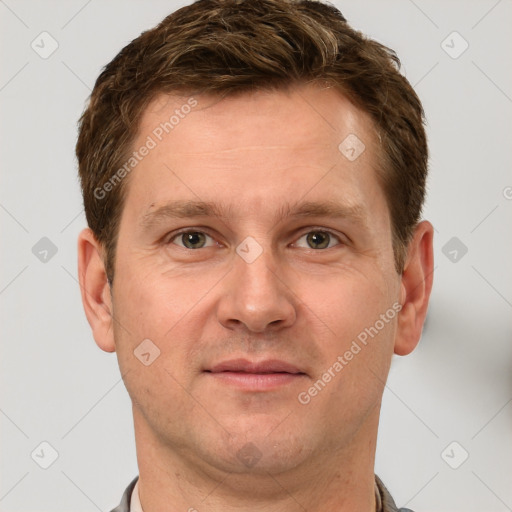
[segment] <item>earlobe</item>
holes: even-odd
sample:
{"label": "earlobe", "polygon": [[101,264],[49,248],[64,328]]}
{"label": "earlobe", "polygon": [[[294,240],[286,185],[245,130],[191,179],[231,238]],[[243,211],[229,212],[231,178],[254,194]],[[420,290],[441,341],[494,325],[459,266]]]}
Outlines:
{"label": "earlobe", "polygon": [[407,259],[402,276],[400,293],[402,308],[398,317],[398,321],[394,352],[399,355],[406,355],[413,351],[420,339],[423,326],[426,316],[433,280],[433,227],[429,221],[422,221],[417,226],[413,237],[409,245]]}
{"label": "earlobe", "polygon": [[82,300],[86,316],[92,330],[95,341],[100,348],[107,352],[115,352],[115,345],[113,327],[111,295],[102,255],[102,247],[90,229],[86,228],[80,234],[78,240],[78,274]]}

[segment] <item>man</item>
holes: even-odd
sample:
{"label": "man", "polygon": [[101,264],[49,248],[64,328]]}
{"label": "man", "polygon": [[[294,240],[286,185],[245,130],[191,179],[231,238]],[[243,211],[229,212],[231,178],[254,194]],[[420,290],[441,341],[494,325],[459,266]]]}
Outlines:
{"label": "man", "polygon": [[117,353],[120,370],[132,401],[139,475],[128,487],[116,511],[362,511],[397,511],[393,499],[373,471],[381,398],[393,354],[408,355],[419,342],[433,280],[432,224],[420,220],[427,172],[427,148],[421,104],[408,82],[398,72],[399,61],[392,51],[352,30],[338,10],[321,2],[277,0],[202,0],[177,11],[126,46],[100,74],[80,124],[77,153],[88,225],[78,239],[80,285],[85,311],[97,344],[104,351]]}

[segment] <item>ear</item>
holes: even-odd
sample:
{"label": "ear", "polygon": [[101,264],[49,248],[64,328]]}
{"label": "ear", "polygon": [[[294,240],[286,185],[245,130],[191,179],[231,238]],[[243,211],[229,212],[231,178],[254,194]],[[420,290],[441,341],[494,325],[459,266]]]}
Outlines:
{"label": "ear", "polygon": [[402,307],[398,317],[397,334],[395,340],[394,353],[400,355],[406,355],[413,351],[420,339],[423,326],[426,316],[433,280],[433,225],[427,221],[422,221],[417,226],[408,248],[407,258],[401,280],[401,296],[400,300]]}
{"label": "ear", "polygon": [[112,306],[111,295],[104,264],[102,247],[95,237],[91,229],[86,228],[78,236],[78,274],[82,300],[87,319],[91,327],[95,341],[100,348],[107,352],[115,352],[115,345],[113,331]]}

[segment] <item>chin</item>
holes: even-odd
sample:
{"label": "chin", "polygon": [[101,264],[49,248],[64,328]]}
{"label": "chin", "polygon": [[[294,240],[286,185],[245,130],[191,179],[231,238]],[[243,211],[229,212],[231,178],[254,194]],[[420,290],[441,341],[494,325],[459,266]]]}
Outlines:
{"label": "chin", "polygon": [[219,449],[214,453],[210,452],[211,457],[218,469],[238,474],[266,475],[279,473],[291,470],[307,460],[314,451],[311,441],[312,437],[301,433],[297,428],[292,432],[288,429],[280,431],[278,421],[270,421],[253,421],[251,429],[235,428],[229,430],[232,436],[227,436],[214,445]]}

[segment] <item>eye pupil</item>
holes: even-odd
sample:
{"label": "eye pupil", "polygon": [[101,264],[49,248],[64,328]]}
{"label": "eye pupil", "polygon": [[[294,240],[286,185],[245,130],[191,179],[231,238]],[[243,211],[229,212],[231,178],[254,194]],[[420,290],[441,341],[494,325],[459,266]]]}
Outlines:
{"label": "eye pupil", "polygon": [[307,237],[308,244],[315,249],[321,249],[327,247],[329,244],[330,237],[329,233],[319,231],[315,231],[308,234]]}
{"label": "eye pupil", "polygon": [[199,244],[203,243],[204,245],[204,234],[199,232],[187,232],[189,233],[184,233],[182,236],[182,241],[186,248],[197,248],[196,245]]}

